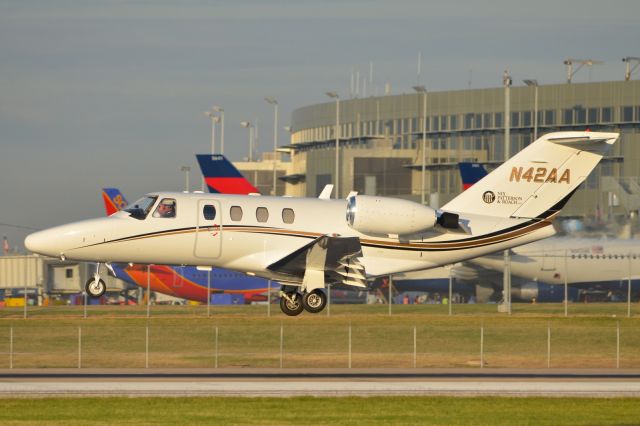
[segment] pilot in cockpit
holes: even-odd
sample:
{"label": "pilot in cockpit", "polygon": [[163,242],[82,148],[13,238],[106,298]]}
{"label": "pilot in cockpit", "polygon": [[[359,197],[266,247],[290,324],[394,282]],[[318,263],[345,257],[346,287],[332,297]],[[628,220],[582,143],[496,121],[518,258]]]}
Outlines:
{"label": "pilot in cockpit", "polygon": [[174,218],[176,215],[175,203],[176,205],[175,199],[165,199],[160,202],[153,215],[153,217],[164,218]]}

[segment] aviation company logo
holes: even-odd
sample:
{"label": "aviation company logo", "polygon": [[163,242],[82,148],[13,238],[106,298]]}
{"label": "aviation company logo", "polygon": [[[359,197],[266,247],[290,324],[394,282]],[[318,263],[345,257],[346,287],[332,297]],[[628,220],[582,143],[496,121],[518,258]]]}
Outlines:
{"label": "aviation company logo", "polygon": [[496,198],[495,193],[494,193],[491,191],[485,191],[483,194],[482,198],[485,203],[490,204],[494,202]]}
{"label": "aviation company logo", "polygon": [[502,204],[517,205],[522,203],[523,199],[521,196],[508,195],[504,192],[498,192],[497,195],[497,204]]}

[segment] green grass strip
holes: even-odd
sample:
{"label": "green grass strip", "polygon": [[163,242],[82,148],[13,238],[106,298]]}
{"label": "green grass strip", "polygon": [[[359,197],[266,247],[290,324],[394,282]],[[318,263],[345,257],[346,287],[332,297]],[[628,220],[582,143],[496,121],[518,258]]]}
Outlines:
{"label": "green grass strip", "polygon": [[501,425],[605,425],[636,424],[640,423],[640,398],[579,398],[413,397],[273,398],[216,398],[200,397],[178,398],[134,398],[107,397],[103,398],[58,398],[8,399],[0,400],[0,425],[56,424],[73,425],[127,424],[146,425],[179,424],[258,424],[271,425],[294,424],[367,424]]}

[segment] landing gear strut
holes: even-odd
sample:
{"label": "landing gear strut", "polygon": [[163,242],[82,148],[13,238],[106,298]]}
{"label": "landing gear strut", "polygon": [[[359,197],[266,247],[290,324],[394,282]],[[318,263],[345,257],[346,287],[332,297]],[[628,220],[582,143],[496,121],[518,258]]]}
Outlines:
{"label": "landing gear strut", "polygon": [[86,292],[90,297],[94,298],[98,298],[102,296],[106,291],[106,285],[104,281],[100,277],[99,271],[101,263],[97,263],[96,267],[96,271],[92,277],[86,282],[85,287]]}

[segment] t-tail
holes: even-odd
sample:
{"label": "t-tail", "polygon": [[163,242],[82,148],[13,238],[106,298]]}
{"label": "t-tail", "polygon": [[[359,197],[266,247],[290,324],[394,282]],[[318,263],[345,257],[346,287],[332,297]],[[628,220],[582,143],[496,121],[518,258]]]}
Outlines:
{"label": "t-tail", "polygon": [[196,156],[206,183],[210,193],[237,194],[244,194],[259,193],[259,190],[254,187],[237,169],[224,155],[216,154],[198,154]]}
{"label": "t-tail", "polygon": [[469,162],[460,162],[458,164],[461,176],[463,191],[468,189],[482,179],[488,174],[486,170],[482,164]]}
{"label": "t-tail", "polygon": [[544,135],[504,163],[491,173],[443,207],[443,211],[465,214],[474,214],[501,218],[524,219],[545,219],[561,209],[618,138],[619,133],[585,132],[558,132]]}
{"label": "t-tail", "polygon": [[109,216],[121,210],[126,207],[128,203],[124,196],[119,189],[115,188],[102,188],[102,196],[107,216]]}

